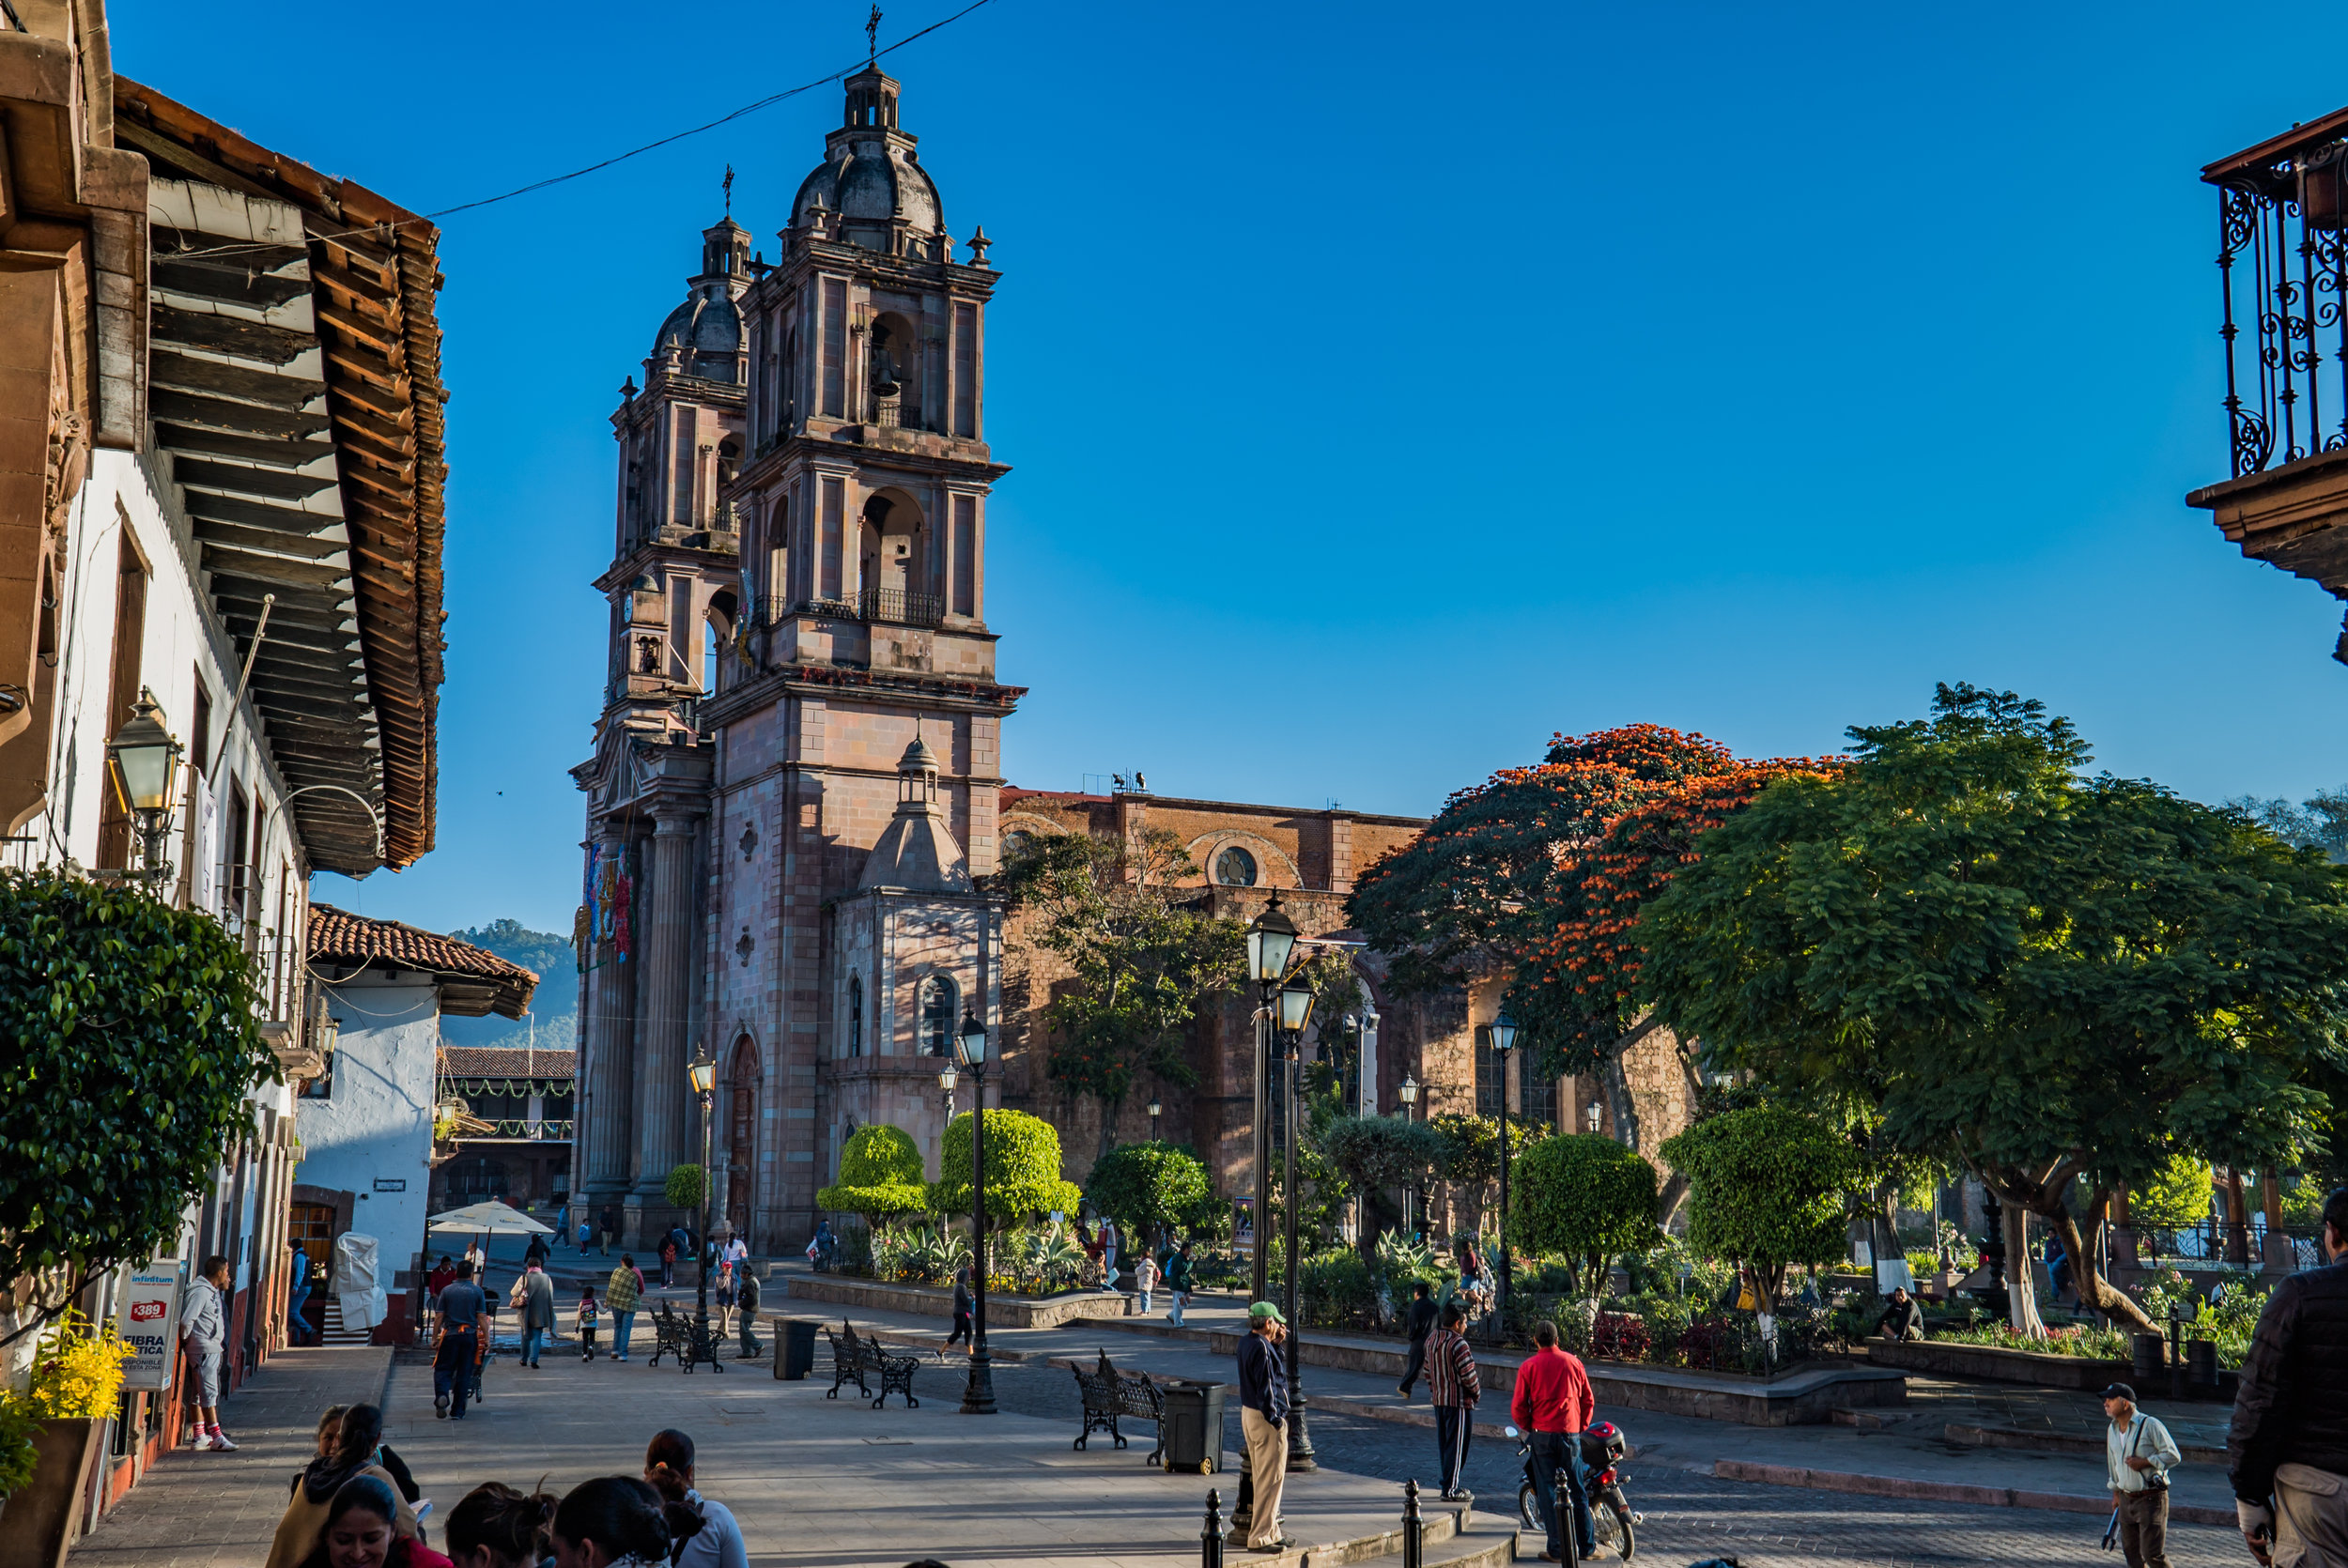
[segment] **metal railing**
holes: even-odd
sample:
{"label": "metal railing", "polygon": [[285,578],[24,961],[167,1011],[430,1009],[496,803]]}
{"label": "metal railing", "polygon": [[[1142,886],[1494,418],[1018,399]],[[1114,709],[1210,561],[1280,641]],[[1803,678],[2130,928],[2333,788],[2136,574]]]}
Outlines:
{"label": "metal railing", "polygon": [[2219,186],[2221,300],[2232,469],[2237,478],[2313,454],[2348,448],[2348,144],[2336,129],[2268,151],[2256,161],[2237,160],[2217,166],[2204,177]]}
{"label": "metal railing", "polygon": [[943,622],[944,607],[943,596],[891,589],[865,589],[852,598],[817,598],[796,600],[783,597],[762,597],[755,601],[756,625],[769,628],[796,614],[803,613],[877,623],[933,627]]}
{"label": "metal railing", "polygon": [[467,1142],[491,1140],[538,1142],[568,1142],[574,1135],[575,1121],[571,1119],[533,1118],[505,1118],[493,1121],[491,1132],[464,1134],[456,1141]]}

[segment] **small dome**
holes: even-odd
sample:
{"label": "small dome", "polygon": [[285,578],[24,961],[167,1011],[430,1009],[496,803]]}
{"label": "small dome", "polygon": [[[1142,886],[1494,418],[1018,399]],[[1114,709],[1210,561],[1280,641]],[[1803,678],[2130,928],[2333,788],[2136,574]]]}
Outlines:
{"label": "small dome", "polygon": [[[698,355],[739,355],[746,346],[747,334],[739,311],[724,283],[702,284],[662,322],[652,349],[653,358],[662,357],[672,345],[685,358],[689,373]],[[727,366],[727,378],[732,378],[732,366]]]}
{"label": "small dome", "polygon": [[901,774],[917,773],[937,774],[943,771],[940,760],[924,739],[917,738],[906,749],[901,760],[899,770]]}

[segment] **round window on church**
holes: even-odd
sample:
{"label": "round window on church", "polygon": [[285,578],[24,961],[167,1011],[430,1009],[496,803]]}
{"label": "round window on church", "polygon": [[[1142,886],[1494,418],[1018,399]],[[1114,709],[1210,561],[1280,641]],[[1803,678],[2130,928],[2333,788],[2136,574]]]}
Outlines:
{"label": "round window on church", "polygon": [[1259,878],[1256,859],[1244,848],[1234,845],[1225,848],[1217,856],[1214,863],[1215,880],[1220,884],[1236,886],[1253,886]]}

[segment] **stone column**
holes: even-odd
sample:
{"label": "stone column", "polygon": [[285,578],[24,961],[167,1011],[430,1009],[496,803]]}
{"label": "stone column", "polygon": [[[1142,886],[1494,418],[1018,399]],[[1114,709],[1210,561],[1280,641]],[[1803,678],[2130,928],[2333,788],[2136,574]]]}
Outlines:
{"label": "stone column", "polygon": [[689,1089],[686,1069],[692,1047],[691,967],[700,958],[693,933],[691,883],[697,869],[694,852],[697,818],[672,808],[657,816],[649,860],[649,899],[643,908],[641,996],[643,1050],[634,1086],[641,1130],[637,1190],[641,1198],[657,1205],[669,1173],[676,1164],[699,1161],[698,1105]]}
{"label": "stone column", "polygon": [[[579,1084],[583,1096],[576,1108],[575,1136],[585,1153],[579,1197],[593,1209],[624,1194],[628,1188],[633,1092],[632,1052],[636,1011],[635,978],[641,953],[626,961],[600,954],[600,944],[591,945],[583,999],[587,1003],[580,1025],[585,1071]],[[600,843],[603,857],[615,860],[626,847],[626,838],[610,832]]]}

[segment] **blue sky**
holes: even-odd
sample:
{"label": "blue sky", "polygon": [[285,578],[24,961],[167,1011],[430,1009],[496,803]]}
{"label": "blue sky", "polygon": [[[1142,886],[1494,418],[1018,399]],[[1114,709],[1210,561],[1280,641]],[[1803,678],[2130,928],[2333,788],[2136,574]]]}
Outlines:
{"label": "blue sky", "polygon": [[[2304,793],[2348,779],[2337,605],[2320,590],[2242,560],[2182,495],[2225,472],[2213,197],[2199,165],[2348,100],[2348,77],[2220,7],[1095,5],[997,0],[888,60],[958,239],[983,223],[1005,278],[990,320],[990,438],[1013,469],[991,506],[990,608],[1006,680],[1033,688],[1006,730],[1007,774],[1033,788],[1137,766],[1161,792],[1418,814],[1564,730],[1653,719],[1767,755],[1835,749],[1846,725],[1920,713],[1937,679],[2016,687],[2077,718],[2106,766],[2201,797]],[[693,268],[730,162],[737,212],[766,253],[840,104],[827,86],[603,173],[445,222],[442,315],[450,386],[449,679],[441,699],[440,849],[403,875],[318,880],[317,896],[442,930],[505,916],[564,931],[577,899],[579,804],[565,769],[585,757],[603,669],[603,606],[588,587],[611,549],[611,406]],[[401,56],[365,8],[114,0],[116,66],[277,149],[431,211],[580,165],[857,61],[865,0],[662,11],[604,4],[493,4],[404,35],[439,45]],[[888,6],[883,44],[953,11],[956,4]]]}

